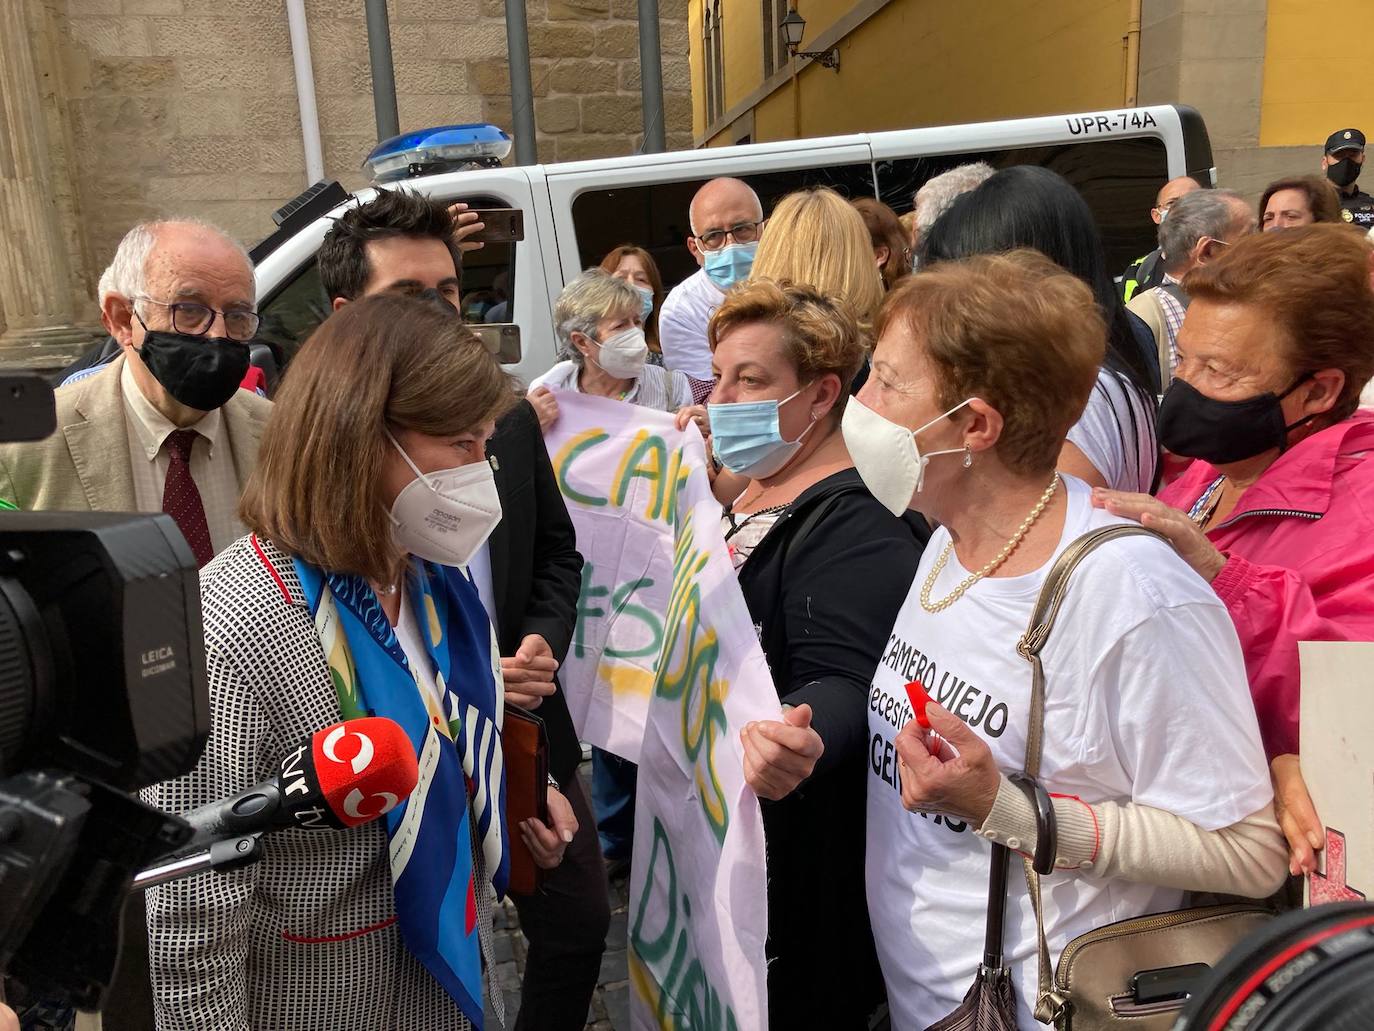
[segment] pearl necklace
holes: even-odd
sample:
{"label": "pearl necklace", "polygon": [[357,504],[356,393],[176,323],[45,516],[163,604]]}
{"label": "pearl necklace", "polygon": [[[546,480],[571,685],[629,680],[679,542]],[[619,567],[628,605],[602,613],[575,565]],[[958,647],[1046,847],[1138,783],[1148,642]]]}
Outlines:
{"label": "pearl necklace", "polygon": [[1050,484],[1030,513],[997,556],[978,571],[965,578],[948,597],[931,603],[930,596],[936,580],[946,564],[953,549],[953,541],[948,542],[937,559],[924,582],[920,595],[920,602],[925,611],[932,614],[943,611],[963,596],[968,589],[1001,566],[1010,556],[1023,540],[1032,526],[1041,515],[1052,498],[1060,482],[1059,474],[1056,472]]}

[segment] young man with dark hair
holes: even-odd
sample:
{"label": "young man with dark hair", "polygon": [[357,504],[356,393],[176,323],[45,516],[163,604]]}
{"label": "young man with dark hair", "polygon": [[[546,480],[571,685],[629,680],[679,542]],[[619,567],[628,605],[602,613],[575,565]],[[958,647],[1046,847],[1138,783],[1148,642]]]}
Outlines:
{"label": "young man with dark hair", "polygon": [[[350,300],[375,292],[417,293],[426,288],[436,289],[458,308],[462,247],[458,238],[459,224],[448,207],[409,190],[382,190],[373,200],[349,209],[335,221],[322,244],[317,258],[322,284],[336,311]],[[476,214],[462,209],[463,231],[481,227]]]}
{"label": "young man with dark hair", "polygon": [[[576,774],[582,752],[555,672],[571,643],[583,567],[572,524],[556,482],[533,407],[523,399],[498,424],[487,446],[502,507],[502,520],[468,567],[498,634],[507,700],[534,711],[544,720],[550,741],[550,773],[572,805],[579,825],[559,867],[547,874],[539,894],[514,898],[529,946],[516,1031],[581,1031],[597,980],[609,921],[608,889],[595,823]],[[434,290],[458,311],[461,255],[462,237],[478,224],[476,213],[450,208],[414,193],[394,189],[345,213],[330,230],[318,254],[321,280],[336,310],[354,299],[382,292],[420,293]]]}

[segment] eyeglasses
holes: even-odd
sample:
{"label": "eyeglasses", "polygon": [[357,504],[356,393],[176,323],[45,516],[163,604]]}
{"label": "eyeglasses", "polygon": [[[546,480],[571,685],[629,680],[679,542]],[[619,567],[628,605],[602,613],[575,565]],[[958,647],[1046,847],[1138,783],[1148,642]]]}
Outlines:
{"label": "eyeglasses", "polygon": [[[176,332],[194,336],[203,336],[208,333],[217,314],[223,318],[226,337],[238,341],[248,341],[254,337],[262,320],[257,312],[242,310],[219,311],[197,302],[163,302],[143,295],[135,300],[145,301],[169,309],[171,316],[172,328]],[[146,332],[148,328],[134,307],[134,314]]]}
{"label": "eyeglasses", "polygon": [[763,220],[738,223],[726,229],[712,229],[701,235],[694,237],[705,251],[715,251],[724,246],[728,237],[736,243],[746,244],[758,241]]}

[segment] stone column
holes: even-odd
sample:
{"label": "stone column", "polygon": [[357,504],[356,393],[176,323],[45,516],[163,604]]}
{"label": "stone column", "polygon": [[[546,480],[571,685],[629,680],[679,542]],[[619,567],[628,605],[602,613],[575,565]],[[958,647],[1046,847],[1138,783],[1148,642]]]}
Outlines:
{"label": "stone column", "polygon": [[1208,129],[1220,185],[1257,198],[1269,181],[1298,171],[1315,172],[1319,151],[1312,147],[1260,147],[1260,128],[1266,48],[1267,0],[1229,0],[1222,6],[1211,0],[1143,0],[1138,103],[1144,105],[1160,103],[1188,103],[1200,109]]}
{"label": "stone column", "polygon": [[49,184],[52,176],[46,126],[34,52],[34,33],[39,29],[29,14],[29,0],[0,1],[0,309],[5,331],[0,336],[0,366],[53,367],[91,340],[91,332],[76,329],[70,260],[62,240],[55,201]]}

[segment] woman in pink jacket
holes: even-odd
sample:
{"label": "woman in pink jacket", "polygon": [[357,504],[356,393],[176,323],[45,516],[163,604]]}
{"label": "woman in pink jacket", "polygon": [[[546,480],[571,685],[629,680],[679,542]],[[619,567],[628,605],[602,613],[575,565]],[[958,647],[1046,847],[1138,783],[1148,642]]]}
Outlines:
{"label": "woman in pink jacket", "polygon": [[1249,682],[1275,781],[1276,805],[1290,848],[1292,873],[1310,873],[1325,838],[1298,766],[1299,641],[1374,641],[1374,415],[1356,410],[1361,389],[1374,373],[1374,295],[1370,280],[1370,251],[1362,235],[1343,225],[1324,225],[1248,237],[1186,280],[1191,303],[1178,340],[1177,376],[1162,401],[1158,419],[1159,442],[1171,452],[1197,460],[1155,500],[1143,495],[1096,490],[1094,503],[1163,533],[1228,606],[1244,649]]}

